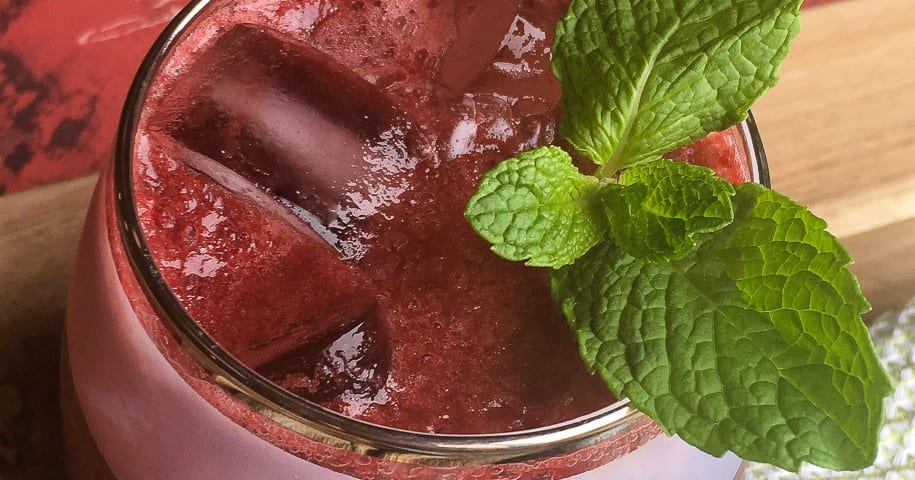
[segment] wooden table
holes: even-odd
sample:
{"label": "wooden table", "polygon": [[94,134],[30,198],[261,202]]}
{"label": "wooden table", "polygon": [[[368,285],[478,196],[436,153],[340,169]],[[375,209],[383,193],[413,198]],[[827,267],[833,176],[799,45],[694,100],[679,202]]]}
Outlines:
{"label": "wooden table", "polygon": [[[859,262],[854,267],[877,312],[897,307],[915,293],[915,54],[915,17],[910,0],[849,0],[812,9],[805,14],[803,30],[783,70],[782,82],[754,108],[766,146],[775,188],[804,203],[831,222],[831,230],[840,237]],[[94,178],[85,178],[0,198],[0,479],[54,479],[63,477],[57,417],[56,382],[60,327],[64,309],[65,283]]]}

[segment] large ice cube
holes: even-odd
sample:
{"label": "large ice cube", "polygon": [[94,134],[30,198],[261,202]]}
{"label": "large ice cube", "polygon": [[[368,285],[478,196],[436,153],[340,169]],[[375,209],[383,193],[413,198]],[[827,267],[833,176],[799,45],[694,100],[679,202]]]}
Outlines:
{"label": "large ice cube", "polygon": [[303,218],[334,234],[330,241],[348,257],[359,256],[360,246],[354,244],[353,224],[395,202],[409,186],[408,176],[428,147],[408,117],[383,92],[315,48],[283,38],[263,27],[239,24],[222,36],[176,82],[171,103],[178,106],[163,113],[174,118],[168,121],[167,131],[190,149],[218,161],[295,208]]}
{"label": "large ice cube", "polygon": [[[257,368],[309,345],[334,341],[332,337],[361,325],[371,325],[373,334],[384,335],[375,293],[368,280],[339,258],[338,254],[322,237],[242,176],[209,158],[191,150],[160,134],[148,133],[140,136],[137,147],[136,190],[138,208],[148,242],[164,278],[193,318],[228,351],[252,368]],[[386,345],[386,339],[372,339],[378,345]],[[387,358],[384,350],[376,358]]]}

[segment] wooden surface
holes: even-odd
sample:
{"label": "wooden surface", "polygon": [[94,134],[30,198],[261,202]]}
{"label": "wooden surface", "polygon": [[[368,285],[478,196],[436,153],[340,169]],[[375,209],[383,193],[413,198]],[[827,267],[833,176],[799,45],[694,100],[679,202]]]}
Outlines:
{"label": "wooden surface", "polygon": [[93,176],[0,198],[0,480],[50,480],[64,478],[60,434],[57,383],[61,324],[64,314],[66,278],[74,255],[78,236],[94,182]]}
{"label": "wooden surface", "polygon": [[[877,312],[897,307],[915,293],[915,54],[915,17],[910,0],[850,0],[809,10],[804,17],[804,27],[783,70],[781,83],[754,107],[769,157],[774,186],[829,220],[832,228],[857,259],[856,271]],[[0,480],[62,478],[56,399],[56,366],[67,276],[94,178],[85,178],[0,198]]]}

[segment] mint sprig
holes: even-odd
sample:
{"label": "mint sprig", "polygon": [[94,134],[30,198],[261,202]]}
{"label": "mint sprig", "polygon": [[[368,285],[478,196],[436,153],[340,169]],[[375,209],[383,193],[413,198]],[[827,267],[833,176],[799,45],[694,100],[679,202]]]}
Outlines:
{"label": "mint sprig", "polygon": [[776,72],[799,28],[798,15],[801,0],[572,0],[568,14],[558,23],[553,44],[553,70],[563,87],[561,106],[566,115],[558,131],[576,148],[611,173],[630,165],[654,158],[698,139],[713,131],[721,130],[744,119],[751,104],[777,81]]}
{"label": "mint sprig", "polygon": [[653,418],[667,431],[717,456],[730,449],[745,459],[768,462],[796,471],[803,460],[833,469],[860,469],[872,463],[877,451],[874,435],[882,423],[883,397],[891,392],[891,382],[879,363],[860,314],[870,309],[847,265],[852,258],[825,229],[825,223],[789,199],[757,184],[737,186],[735,220],[722,230],[702,237],[696,250],[676,261],[654,261],[629,255],[608,239],[570,266],[554,271],[550,287],[577,338],[586,367],[600,374],[614,392],[627,396],[635,406]]}
{"label": "mint sprig", "polygon": [[551,289],[579,344],[583,360],[618,395],[624,395],[669,432],[716,456],[730,450],[747,459],[767,462],[796,471],[804,461],[835,469],[859,469],[874,461],[883,414],[883,399],[893,390],[860,318],[870,308],[848,266],[852,258],[825,229],[826,223],[786,197],[753,183],[733,187],[704,168],[659,159],[662,154],[743,119],[753,101],[776,82],[776,72],[798,27],[798,0],[572,0],[568,14],[560,21],[553,46],[553,70],[563,85],[561,134],[599,166],[592,177],[580,173],[566,153],[554,146],[525,152],[497,166],[483,178],[465,213],[470,223],[504,257],[551,268]]}

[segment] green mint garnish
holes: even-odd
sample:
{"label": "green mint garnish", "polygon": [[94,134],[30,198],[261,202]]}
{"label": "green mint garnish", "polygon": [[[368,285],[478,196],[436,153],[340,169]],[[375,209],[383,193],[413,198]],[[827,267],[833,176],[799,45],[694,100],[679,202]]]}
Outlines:
{"label": "green mint garnish", "polygon": [[883,400],[893,389],[860,318],[870,307],[848,267],[852,258],[825,229],[826,223],[790,199],[757,184],[731,186],[708,169],[661,159],[662,154],[744,119],[752,102],[775,83],[777,70],[798,28],[799,0],[572,0],[568,14],[559,22],[553,46],[553,69],[563,86],[561,134],[599,166],[593,176],[582,174],[559,147],[547,147],[517,155],[485,174],[465,213],[470,223],[505,258],[553,268],[550,279],[553,294],[578,341],[583,360],[616,393],[656,420],[667,431],[716,456],[730,450],[747,459],[767,462],[796,471],[804,461],[839,470],[859,469],[873,462],[883,418]]}
{"label": "green mint garnish", "polygon": [[694,235],[700,233],[710,233],[725,227],[733,221],[734,209],[731,198],[735,193],[734,187],[727,181],[715,175],[712,169],[682,163],[659,160],[638,165],[621,172],[618,184],[608,185],[603,196],[610,222],[612,236],[621,249],[637,257],[655,260],[677,259],[691,252],[695,247]]}
{"label": "green mint garnish", "polygon": [[553,49],[553,70],[563,87],[561,106],[566,115],[559,131],[573,146],[612,173],[624,167],[656,157],[745,119],[751,103],[777,82],[776,72],[799,28],[798,15],[800,0],[572,0],[568,13],[557,25]]}
{"label": "green mint garnish", "polygon": [[599,198],[595,195],[599,182],[597,178],[581,174],[573,164],[570,155],[558,147],[549,146],[521,153],[515,157],[502,162],[483,176],[477,190],[464,213],[482,236],[492,244],[492,250],[504,258],[517,261],[527,260],[526,265],[558,267],[572,263],[602,239],[606,229]]}
{"label": "green mint garnish", "polygon": [[825,223],[786,197],[753,183],[737,186],[735,220],[722,230],[699,237],[696,250],[676,261],[654,261],[630,255],[607,239],[572,265],[553,272],[550,285],[575,334],[587,367],[600,374],[614,392],[627,396],[635,406],[659,422],[665,430],[717,456],[730,449],[745,459],[768,462],[796,471],[803,460],[833,469],[860,469],[872,463],[876,454],[875,434],[883,422],[883,397],[891,391],[891,383],[878,361],[860,314],[870,309],[847,266],[852,258],[825,229]]}

